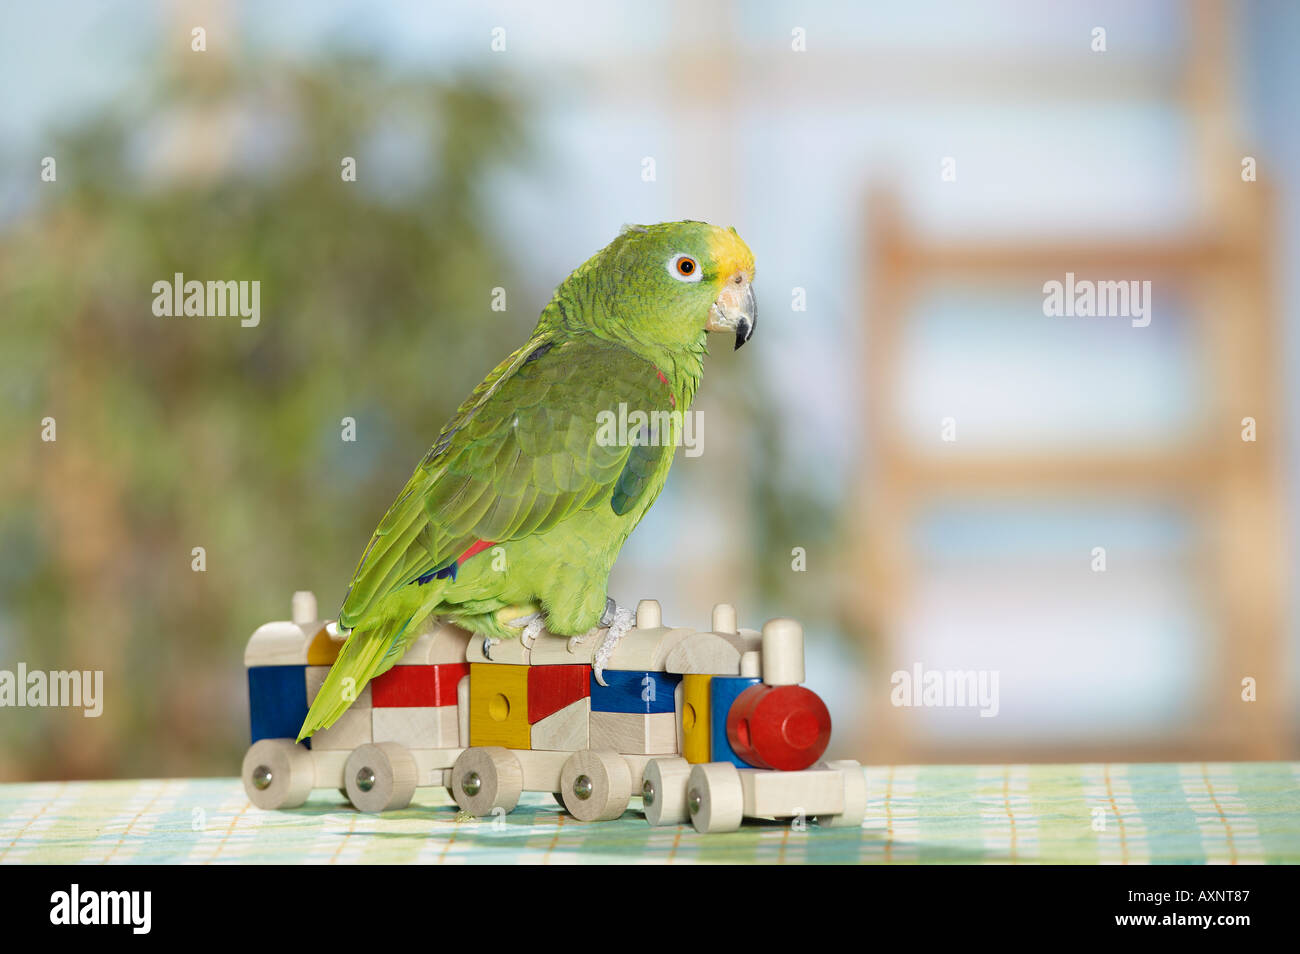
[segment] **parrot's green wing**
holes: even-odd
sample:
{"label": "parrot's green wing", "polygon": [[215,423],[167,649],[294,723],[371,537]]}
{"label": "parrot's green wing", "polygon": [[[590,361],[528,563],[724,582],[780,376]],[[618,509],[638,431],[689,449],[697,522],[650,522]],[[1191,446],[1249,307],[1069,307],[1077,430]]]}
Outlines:
{"label": "parrot's green wing", "polygon": [[660,489],[650,475],[671,446],[631,446],[631,442],[606,440],[599,412],[666,410],[672,406],[668,384],[653,364],[614,343],[587,336],[555,342],[538,336],[508,358],[481,383],[445,428],[379,526],[362,557],[339,617],[342,627],[353,628],[379,600],[398,589],[443,570],[476,545],[506,542],[548,529],[580,509],[599,502],[623,515],[644,495]]}

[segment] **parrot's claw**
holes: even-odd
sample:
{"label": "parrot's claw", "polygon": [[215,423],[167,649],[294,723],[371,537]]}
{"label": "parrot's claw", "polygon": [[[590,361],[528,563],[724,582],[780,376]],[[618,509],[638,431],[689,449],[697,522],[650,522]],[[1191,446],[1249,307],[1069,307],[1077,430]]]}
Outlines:
{"label": "parrot's claw", "polygon": [[491,647],[501,640],[488,636],[483,639],[482,650],[483,656],[490,661],[492,658]]}
{"label": "parrot's claw", "polygon": [[544,627],[543,613],[539,611],[506,621],[505,625],[517,629],[521,629],[520,640],[525,647],[530,649]]}
{"label": "parrot's claw", "polygon": [[629,610],[620,608],[616,606],[605,636],[593,659],[593,674],[598,684],[607,688],[603,675],[603,669],[610,659],[619,641],[635,626],[635,615]]}
{"label": "parrot's claw", "polygon": [[539,613],[536,618],[527,623],[520,635],[521,643],[527,648],[531,649],[538,636],[544,627],[544,621]]}

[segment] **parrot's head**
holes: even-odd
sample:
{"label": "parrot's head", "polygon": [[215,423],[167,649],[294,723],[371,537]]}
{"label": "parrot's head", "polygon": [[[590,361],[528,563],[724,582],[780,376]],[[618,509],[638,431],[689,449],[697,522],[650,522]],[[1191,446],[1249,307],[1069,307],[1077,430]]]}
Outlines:
{"label": "parrot's head", "polygon": [[700,222],[684,221],[643,226],[629,226],[597,256],[609,315],[635,337],[668,349],[700,347],[705,331],[733,334],[736,350],[751,338],[758,319],[752,284],[755,272],[753,253],[735,231]]}

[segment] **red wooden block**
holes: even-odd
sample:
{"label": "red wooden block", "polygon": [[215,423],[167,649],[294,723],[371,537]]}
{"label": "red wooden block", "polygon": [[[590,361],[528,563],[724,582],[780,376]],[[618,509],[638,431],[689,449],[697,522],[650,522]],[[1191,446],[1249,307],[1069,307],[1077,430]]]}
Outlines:
{"label": "red wooden block", "polygon": [[773,686],[759,684],[750,687],[736,698],[727,716],[727,737],[735,753],[748,763],[759,768],[795,771],[808,768],[820,758],[828,746],[831,732],[830,715],[823,701],[813,692],[802,686]]}
{"label": "red wooden block", "polygon": [[539,665],[529,669],[527,695],[528,722],[532,724],[589,695],[591,665]]}
{"label": "red wooden block", "polygon": [[455,705],[457,701],[457,687],[461,678],[469,674],[469,663],[447,663],[449,664],[396,666],[372,680],[372,705],[377,708],[390,707],[434,707]]}

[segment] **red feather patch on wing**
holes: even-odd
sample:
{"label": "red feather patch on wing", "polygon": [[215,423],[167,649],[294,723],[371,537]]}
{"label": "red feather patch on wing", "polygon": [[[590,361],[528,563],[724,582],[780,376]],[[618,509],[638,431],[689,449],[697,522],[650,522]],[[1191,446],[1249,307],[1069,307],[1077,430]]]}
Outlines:
{"label": "red feather patch on wing", "polygon": [[[663,372],[656,369],[659,380],[666,386],[670,385],[667,378]],[[676,397],[670,390],[669,395],[671,403],[674,409],[676,406]]]}
{"label": "red feather patch on wing", "polygon": [[493,541],[480,540],[472,545],[457,558],[456,563],[461,563],[473,556],[495,545]]}

